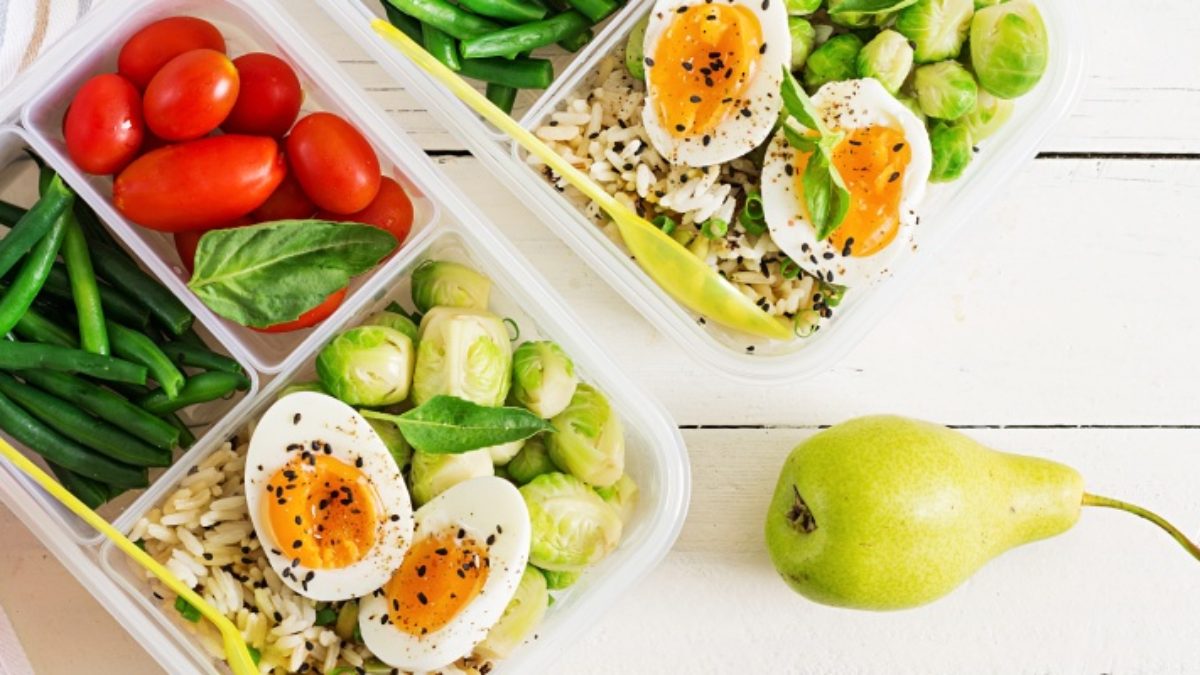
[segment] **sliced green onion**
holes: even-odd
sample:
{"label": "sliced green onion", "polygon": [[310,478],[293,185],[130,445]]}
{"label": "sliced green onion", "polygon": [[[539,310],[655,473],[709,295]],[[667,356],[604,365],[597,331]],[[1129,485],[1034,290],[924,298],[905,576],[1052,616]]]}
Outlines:
{"label": "sliced green onion", "polygon": [[749,191],[747,195],[741,212],[738,218],[739,222],[746,231],[755,236],[760,236],[766,232],[767,227],[761,194],[757,191]]}
{"label": "sliced green onion", "polygon": [[519,324],[511,318],[505,317],[503,320],[504,325],[510,329],[509,331],[511,336],[509,341],[515,342],[520,338],[521,332]]}
{"label": "sliced green onion", "polygon": [[255,666],[259,665],[261,658],[261,652],[253,646],[247,645],[247,650]]}
{"label": "sliced green onion", "polygon": [[784,279],[794,279],[800,274],[800,267],[790,258],[785,258],[780,268],[780,273]]}
{"label": "sliced green onion", "polygon": [[707,239],[714,240],[722,238],[728,233],[728,222],[719,218],[711,218],[704,222],[701,228],[701,232]]}
{"label": "sliced green onion", "polygon": [[198,623],[201,617],[200,611],[189,603],[188,601],[181,596],[177,596],[174,605],[175,608],[184,619],[193,623]]}
{"label": "sliced green onion", "polygon": [[793,322],[793,331],[797,338],[809,338],[819,330],[821,317],[819,313],[814,310],[803,310],[797,314]]}
{"label": "sliced green onion", "polygon": [[653,219],[652,224],[653,224],[667,235],[671,235],[679,226],[677,222],[669,216],[665,215],[661,215]]}
{"label": "sliced green onion", "polygon": [[327,606],[318,610],[316,613],[314,624],[321,627],[332,625],[336,622],[338,614],[335,610]]}

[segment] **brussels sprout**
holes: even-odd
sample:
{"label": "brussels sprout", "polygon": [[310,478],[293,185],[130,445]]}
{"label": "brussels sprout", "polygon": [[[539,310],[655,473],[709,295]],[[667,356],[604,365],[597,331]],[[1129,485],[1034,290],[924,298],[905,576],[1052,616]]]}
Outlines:
{"label": "brussels sprout", "polygon": [[914,58],[913,48],[905,37],[893,30],[883,30],[860,51],[857,60],[858,77],[878,79],[891,94],[895,95],[908,77],[912,69]]}
{"label": "brussels sprout", "polygon": [[294,393],[304,392],[327,393],[320,382],[311,382],[301,382],[288,385],[280,392],[278,398],[282,398]]}
{"label": "brussels sprout", "polygon": [[966,40],[974,9],[973,0],[919,0],[917,3],[901,11],[894,28],[915,44],[915,58],[917,63],[929,63],[958,57]]}
{"label": "brussels sprout", "polygon": [[491,280],[467,266],[445,261],[425,261],[412,274],[412,300],[420,312],[426,313],[435,307],[453,307],[484,310],[488,307],[491,287]]}
{"label": "brussels sprout", "polygon": [[824,0],[785,0],[785,4],[787,12],[790,16],[803,16],[811,14],[817,11],[821,6]]}
{"label": "brussels sprout", "polygon": [[608,486],[614,484],[623,474],[625,447],[623,428],[618,417],[603,394],[589,385],[580,383],[569,406],[551,420],[557,432],[547,434],[546,443],[551,459],[557,467],[594,486]]}
{"label": "brussels sprout", "polygon": [[970,112],[975,107],[978,96],[978,87],[973,76],[960,63],[953,61],[945,61],[939,63],[917,67],[914,79],[914,86],[921,109],[929,117],[951,121],[956,120]]}
{"label": "brussels sprout", "polygon": [[316,370],[322,386],[332,395],[350,405],[376,407],[399,403],[408,397],[413,375],[413,343],[406,335],[394,329],[383,326],[361,326],[342,333],[322,349],[316,360]]}
{"label": "brussels sprout", "polygon": [[535,414],[547,420],[563,411],[570,402],[578,383],[572,362],[557,344],[549,341],[525,342],[513,353],[513,370],[512,393],[515,400]]}
{"label": "brussels sprout", "polygon": [[971,23],[971,54],[972,66],[983,88],[999,98],[1010,99],[1021,96],[1033,89],[1045,73],[1049,56],[1049,40],[1043,20],[1036,6],[1027,0],[1013,0],[980,11]]}
{"label": "brussels sprout", "polygon": [[574,572],[580,571],[604,558],[616,548],[622,532],[622,523],[615,510],[607,504],[587,484],[572,476],[558,472],[541,475],[520,489],[529,511],[532,533],[530,563],[544,570]]}
{"label": "brussels sprout", "polygon": [[997,98],[985,90],[980,90],[976,105],[968,114],[961,118],[957,123],[969,129],[973,143],[978,144],[998,131],[1010,118],[1015,106],[1012,100]]}
{"label": "brussels sprout", "polygon": [[896,99],[911,111],[923,122],[927,122],[927,117],[921,108],[918,100],[913,96],[901,93],[897,95]]}
{"label": "brussels sprout", "polygon": [[411,491],[414,502],[419,506],[428,502],[446,490],[458,484],[478,477],[494,475],[491,457],[486,448],[461,454],[435,454],[413,451],[411,463]]}
{"label": "brussels sprout", "polygon": [[551,590],[563,590],[575,584],[582,575],[582,572],[561,572],[545,570],[540,570],[544,576],[547,587]]}
{"label": "brussels sprout", "polygon": [[421,324],[413,382],[413,399],[418,406],[439,395],[450,395],[487,407],[501,406],[508,393],[512,367],[512,352],[507,330],[500,318],[486,311],[456,308],[436,307],[424,316]]}
{"label": "brussels sprout", "polygon": [[380,436],[399,469],[404,472],[409,468],[412,458],[413,450],[396,425],[389,421],[376,418],[366,418],[373,430]]}
{"label": "brussels sprout", "polygon": [[550,457],[544,441],[539,435],[526,440],[524,447],[505,465],[510,478],[519,485],[524,485],[540,475],[552,472],[557,470]]}
{"label": "brussels sprout", "polygon": [[815,45],[816,33],[812,24],[806,19],[791,15],[788,19],[788,26],[792,41],[791,69],[796,72],[803,68]]}
{"label": "brussels sprout", "polygon": [[627,39],[625,53],[625,64],[629,74],[638,80],[645,80],[645,60],[644,47],[645,35],[650,18],[649,13],[635,24]]}
{"label": "brussels sprout", "polygon": [[855,79],[857,71],[857,56],[863,45],[862,39],[848,33],[834,36],[811,53],[805,65],[804,80],[807,89],[815,91],[828,82]]}
{"label": "brussels sprout", "polygon": [[505,444],[486,448],[492,460],[494,465],[500,466],[507,465],[522,449],[526,442],[526,439]]}
{"label": "brussels sprout", "polygon": [[550,602],[546,579],[540,571],[531,566],[527,566],[514,595],[500,618],[489,631],[486,638],[474,649],[478,654],[489,659],[505,659],[527,639],[541,622]]}
{"label": "brussels sprout", "polygon": [[974,7],[977,12],[982,9],[988,7],[994,6],[1002,3],[1008,0],[974,0]]}
{"label": "brussels sprout", "polygon": [[383,311],[375,314],[368,318],[363,325],[378,325],[392,328],[408,336],[415,346],[418,341],[418,327],[411,319],[397,312],[389,311]]}
{"label": "brussels sprout", "polygon": [[621,477],[615,484],[609,487],[595,488],[602,499],[616,510],[623,523],[627,525],[630,521],[636,509],[639,489],[635,482],[626,474]]}
{"label": "brussels sprout", "polygon": [[933,165],[930,177],[931,182],[951,182],[960,177],[973,158],[974,151],[970,131],[964,126],[956,124],[952,125],[938,122],[930,131],[930,138],[933,154]]}

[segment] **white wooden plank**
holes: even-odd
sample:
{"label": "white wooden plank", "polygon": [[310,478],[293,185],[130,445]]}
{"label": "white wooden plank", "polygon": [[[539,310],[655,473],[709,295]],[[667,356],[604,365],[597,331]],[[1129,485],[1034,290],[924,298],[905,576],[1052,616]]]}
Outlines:
{"label": "white wooden plank", "polygon": [[[1200,30],[1200,16],[1191,0],[1158,0],[1131,5],[1125,0],[1092,0],[1078,3],[1074,18],[1085,23],[1089,37],[1088,70],[1080,103],[1072,114],[1043,145],[1043,150],[1074,152],[1200,152],[1200,131],[1193,122],[1200,114],[1200,89],[1196,86],[1194,70],[1186,65],[1200,62],[1200,42],[1193,38]],[[395,112],[402,126],[412,124],[414,136],[432,150],[462,147],[448,135],[434,131],[425,123],[414,122],[406,112],[413,105],[381,67],[375,66],[358,45],[353,44],[314,2],[291,2],[288,7],[332,57],[344,61],[356,80],[368,87],[379,104]]]}
{"label": "white wooden plank", "polygon": [[1200,331],[1200,307],[1193,299],[1200,282],[1200,239],[1191,227],[1200,206],[1200,163],[1183,161],[1035,161],[939,258],[927,260],[930,268],[905,299],[850,356],[827,375],[788,387],[734,387],[710,373],[654,330],[598,276],[583,265],[514,198],[502,190],[471,159],[447,159],[441,165],[498,224],[573,305],[616,359],[669,407],[681,425],[763,424],[774,425],[822,424],[865,412],[895,411],[961,424],[1175,424],[1200,422],[1200,412],[1187,392],[1200,377],[1191,337]]}

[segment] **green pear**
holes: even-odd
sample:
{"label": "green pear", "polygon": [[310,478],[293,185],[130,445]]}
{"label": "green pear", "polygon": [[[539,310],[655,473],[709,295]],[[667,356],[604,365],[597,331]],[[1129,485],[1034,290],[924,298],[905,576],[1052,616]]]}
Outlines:
{"label": "green pear", "polygon": [[991,559],[1016,546],[1061,534],[1077,523],[1083,505],[1119,508],[1151,520],[1168,531],[1197,558],[1200,551],[1164,520],[1138,507],[1085,493],[1081,474],[1069,467],[1048,460],[991,450],[963,434],[937,425],[889,415],[856,419],[823,431],[798,446],[786,460],[767,516],[766,535],[770,555],[781,576],[796,591],[814,601],[835,606],[875,610],[897,610],[926,604],[951,592]]}

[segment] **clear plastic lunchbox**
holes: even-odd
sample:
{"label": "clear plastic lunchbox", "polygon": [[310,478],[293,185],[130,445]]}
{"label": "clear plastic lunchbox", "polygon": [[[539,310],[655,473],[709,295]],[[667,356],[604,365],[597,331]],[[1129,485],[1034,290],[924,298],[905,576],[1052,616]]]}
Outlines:
{"label": "clear plastic lunchbox", "polygon": [[[30,202],[36,188],[32,163],[21,159],[25,148],[36,149],[99,214],[117,240],[196,312],[198,332],[214,349],[235,356],[251,376],[255,386],[235,400],[215,402],[195,413],[210,424],[193,447],[144,491],[102,512],[125,532],[176,488],[179,481],[237,433],[247,428],[288,384],[311,376],[315,354],[331,337],[393,301],[408,298],[408,274],[425,259],[449,259],[468,263],[494,280],[493,307],[516,322],[524,339],[540,336],[557,341],[573,358],[583,378],[606,392],[626,426],[628,472],[641,489],[637,510],[617,551],[559,596],[534,641],[497,666],[495,672],[532,672],[544,667],[594,622],[600,614],[666,555],[682,527],[690,492],[690,473],[683,438],[665,410],[625,376],[592,340],[584,325],[516,250],[408,138],[352,86],[275,0],[143,0],[132,3],[103,3],[0,97],[0,120],[12,123],[0,129],[0,196]],[[355,287],[342,308],[326,322],[289,342],[259,342],[207,311],[187,290],[168,241],[121,220],[109,201],[107,180],[84,177],[64,159],[56,117],[84,76],[112,67],[116,48],[133,32],[157,18],[181,14],[202,17],[220,27],[234,53],[259,50],[280,54],[296,67],[304,84],[308,109],[326,109],[345,115],[363,131],[389,168],[420,201],[421,221],[399,253]],[[78,579],[169,672],[223,672],[223,666],[207,654],[174,611],[154,598],[144,574],[7,464],[0,473],[0,497]]]}
{"label": "clear plastic lunchbox", "polygon": [[[1014,116],[998,134],[988,139],[965,176],[953,184],[932,186],[922,207],[915,245],[892,266],[893,277],[859,292],[850,289],[835,315],[812,336],[785,342],[764,342],[703,321],[677,303],[638,267],[629,255],[524,160],[524,152],[504,138],[497,140],[494,130],[371,29],[370,22],[382,14],[375,0],[316,0],[393,76],[439,116],[440,120],[559,236],[661,331],[683,346],[686,352],[733,380],[757,384],[795,381],[830,369],[895,305],[927,261],[1003,189],[1021,166],[1034,156],[1041,141],[1072,106],[1082,85],[1084,69],[1084,34],[1079,21],[1070,19],[1071,0],[1036,0],[1050,33],[1052,54],[1046,75],[1034,91],[1018,100]],[[624,43],[633,27],[655,4],[649,0],[630,0],[618,17],[600,31],[591,45],[563,67],[551,88],[535,99],[531,107],[514,111],[524,127],[532,131],[544,124],[566,99],[582,90],[599,62]]]}

